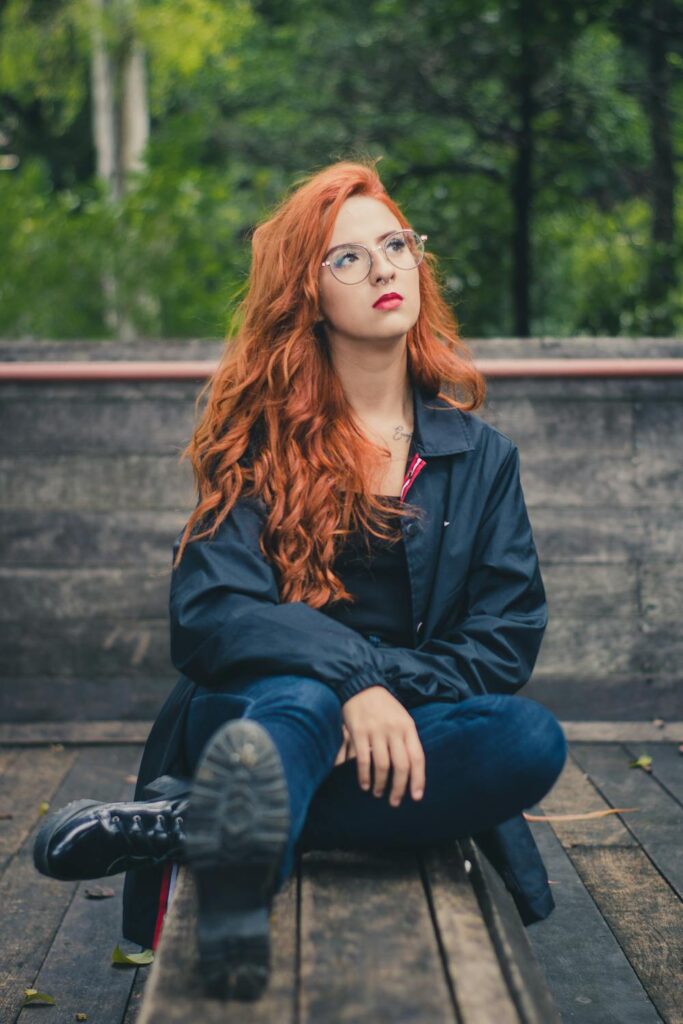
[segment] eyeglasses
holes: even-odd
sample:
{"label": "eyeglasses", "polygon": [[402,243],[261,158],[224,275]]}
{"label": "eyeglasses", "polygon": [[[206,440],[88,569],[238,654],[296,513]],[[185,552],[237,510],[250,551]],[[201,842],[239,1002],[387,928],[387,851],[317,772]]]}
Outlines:
{"label": "eyeglasses", "polygon": [[327,253],[328,258],[320,265],[329,267],[334,277],[342,283],[349,285],[360,283],[369,275],[372,265],[372,254],[381,248],[390,263],[400,269],[415,269],[421,262],[424,255],[424,242],[429,236],[418,234],[411,229],[403,229],[392,233],[379,245],[372,249],[360,244],[336,246]]}

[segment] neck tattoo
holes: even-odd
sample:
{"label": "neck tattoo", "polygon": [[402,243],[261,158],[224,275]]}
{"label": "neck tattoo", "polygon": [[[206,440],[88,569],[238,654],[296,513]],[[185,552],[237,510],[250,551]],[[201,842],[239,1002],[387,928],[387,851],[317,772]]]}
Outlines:
{"label": "neck tattoo", "polygon": [[406,431],[402,425],[394,426],[393,440],[397,441],[400,440],[410,440],[412,436],[412,431],[410,432]]}

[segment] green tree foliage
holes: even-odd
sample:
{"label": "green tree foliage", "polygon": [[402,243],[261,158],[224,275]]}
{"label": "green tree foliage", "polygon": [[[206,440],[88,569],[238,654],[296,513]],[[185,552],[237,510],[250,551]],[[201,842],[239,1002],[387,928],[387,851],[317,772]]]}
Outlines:
{"label": "green tree foliage", "polygon": [[[134,176],[122,201],[112,204],[94,174],[89,75],[94,14],[92,0],[7,0],[0,16],[0,227],[5,240],[0,288],[0,332],[5,335],[108,336],[101,278],[104,269],[116,280],[117,299],[140,335],[221,336],[248,269],[250,227],[297,176],[338,159],[380,154],[382,179],[439,258],[443,283],[467,337],[517,334],[634,334],[682,329],[680,223],[667,218],[672,193],[652,192],[653,173],[681,160],[682,57],[679,41],[666,42],[665,108],[652,106],[652,5],[675,26],[683,0],[583,0],[554,6],[531,0],[236,0],[107,0],[103,31],[113,51],[135,37],[147,54],[151,124],[144,171]],[[669,134],[674,163],[662,159],[661,133]]]}

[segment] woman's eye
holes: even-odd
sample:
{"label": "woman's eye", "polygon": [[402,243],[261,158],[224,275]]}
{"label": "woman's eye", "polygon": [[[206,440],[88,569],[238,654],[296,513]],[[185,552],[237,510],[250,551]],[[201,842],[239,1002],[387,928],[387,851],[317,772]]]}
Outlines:
{"label": "woman's eye", "polygon": [[393,249],[393,251],[400,251],[406,247],[405,240],[401,238],[392,239],[389,244]]}
{"label": "woman's eye", "polygon": [[341,253],[335,258],[334,263],[336,267],[340,267],[356,260],[358,257],[356,253],[352,251],[346,251]]}

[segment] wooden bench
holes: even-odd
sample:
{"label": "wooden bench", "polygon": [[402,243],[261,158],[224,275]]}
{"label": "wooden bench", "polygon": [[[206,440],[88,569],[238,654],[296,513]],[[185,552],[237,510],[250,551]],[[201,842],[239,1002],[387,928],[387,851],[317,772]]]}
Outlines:
{"label": "wooden bench", "polygon": [[[566,816],[530,825],[548,870],[557,905],[550,917],[523,930],[497,874],[465,843],[419,858],[307,853],[301,862],[301,874],[278,899],[273,927],[275,965],[268,993],[259,1004],[219,1004],[201,1000],[189,956],[194,948],[191,878],[179,882],[156,963],[141,968],[112,966],[112,952],[117,942],[125,952],[137,953],[141,947],[120,937],[122,874],[100,880],[114,898],[87,899],[94,882],[61,882],[36,873],[31,856],[43,800],[55,808],[84,795],[99,800],[131,799],[148,723],[0,723],[0,1024],[73,1021],[77,1012],[107,1024],[138,1024],[144,996],[147,1020],[262,1020],[325,1023],[337,1020],[434,1022],[460,1020],[532,1019],[529,999],[543,1020],[527,946],[530,942],[564,1020],[588,1024],[683,1024],[683,862],[680,851],[683,822],[683,722],[665,723],[569,723],[570,755],[560,779],[532,814]],[[52,995],[57,1005],[21,1008],[26,986]],[[653,758],[651,773],[628,767],[643,752]],[[159,1010],[174,991],[179,1009]],[[181,949],[175,952],[173,936],[180,929]],[[566,814],[601,815],[567,821]],[[628,814],[613,813],[613,808],[634,808]],[[477,863],[486,889],[478,883]]]}
{"label": "wooden bench", "polygon": [[267,992],[256,1002],[219,1001],[203,997],[198,971],[195,934],[196,904],[192,874],[181,868],[153,965],[145,986],[138,1024],[265,1022],[312,1024],[409,1022],[413,1024],[521,1024],[556,1024],[560,1019],[512,898],[482,852],[469,839],[419,852],[395,851],[379,854],[347,851],[307,852],[300,859],[299,869],[275,899],[271,919],[272,968]]}

